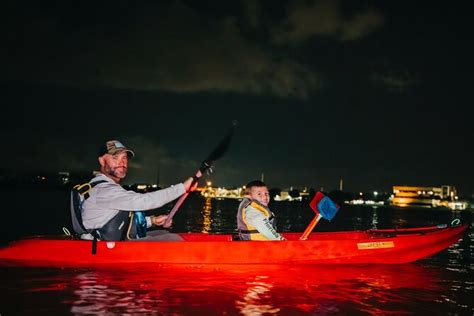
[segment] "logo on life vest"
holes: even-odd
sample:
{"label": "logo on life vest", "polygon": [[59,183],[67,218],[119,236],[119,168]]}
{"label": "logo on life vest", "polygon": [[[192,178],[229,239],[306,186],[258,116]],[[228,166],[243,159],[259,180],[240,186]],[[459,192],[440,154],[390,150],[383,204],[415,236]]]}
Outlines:
{"label": "logo on life vest", "polygon": [[389,248],[393,248],[394,246],[394,242],[392,241],[385,241],[381,242],[371,242],[361,243],[357,243],[357,247],[359,250],[374,249]]}

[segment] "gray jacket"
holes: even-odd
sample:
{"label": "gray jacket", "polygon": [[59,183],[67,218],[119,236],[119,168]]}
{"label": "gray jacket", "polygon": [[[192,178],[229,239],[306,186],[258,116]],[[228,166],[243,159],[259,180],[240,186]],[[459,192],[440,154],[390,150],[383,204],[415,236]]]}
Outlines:
{"label": "gray jacket", "polygon": [[83,224],[86,229],[97,229],[102,227],[120,211],[143,211],[158,208],[174,200],[185,193],[185,188],[182,183],[160,190],[154,192],[140,193],[125,190],[121,185],[116,183],[110,178],[100,173],[89,182],[94,182],[102,180],[108,181],[96,185],[89,193],[89,198],[84,201],[82,214]]}

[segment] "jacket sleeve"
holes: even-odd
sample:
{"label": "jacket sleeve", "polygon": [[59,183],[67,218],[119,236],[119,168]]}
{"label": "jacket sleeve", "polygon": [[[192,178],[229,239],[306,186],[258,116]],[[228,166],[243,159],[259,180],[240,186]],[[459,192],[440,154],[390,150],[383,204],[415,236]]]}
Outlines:
{"label": "jacket sleeve", "polygon": [[273,227],[266,217],[262,213],[251,206],[246,209],[246,218],[249,224],[255,227],[259,232],[259,233],[263,235],[270,240],[282,240],[284,239]]}
{"label": "jacket sleeve", "polygon": [[119,185],[108,183],[96,185],[94,194],[97,206],[109,209],[114,209],[128,211],[137,211],[158,208],[174,200],[185,193],[185,188],[182,183],[163,189],[157,191],[145,193],[139,193],[126,190]]}

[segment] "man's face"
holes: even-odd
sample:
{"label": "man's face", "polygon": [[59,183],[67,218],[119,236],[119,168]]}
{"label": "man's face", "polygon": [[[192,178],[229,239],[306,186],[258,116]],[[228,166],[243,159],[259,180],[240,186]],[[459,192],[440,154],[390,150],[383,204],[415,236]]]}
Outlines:
{"label": "man's face", "polygon": [[126,177],[127,173],[128,165],[128,155],[126,151],[122,151],[113,155],[109,154],[105,154],[104,156],[98,158],[101,166],[101,170],[104,174],[109,176],[117,182]]}
{"label": "man's face", "polygon": [[249,191],[249,197],[252,199],[257,201],[266,206],[268,206],[268,204],[270,200],[269,192],[267,187],[251,187]]}

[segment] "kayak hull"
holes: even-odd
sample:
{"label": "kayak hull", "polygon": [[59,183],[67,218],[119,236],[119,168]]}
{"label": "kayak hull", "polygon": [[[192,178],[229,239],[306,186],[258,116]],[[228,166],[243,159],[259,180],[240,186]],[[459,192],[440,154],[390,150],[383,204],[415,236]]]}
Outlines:
{"label": "kayak hull", "polygon": [[13,242],[0,250],[0,263],[10,265],[51,266],[55,267],[103,265],[121,265],[141,263],[166,264],[399,264],[413,262],[434,255],[460,240],[468,225],[461,225],[454,227],[441,227],[435,226],[409,229],[332,232],[323,232],[313,233],[307,240],[299,241],[300,233],[283,233],[288,241],[233,241],[231,235],[216,235],[197,233],[187,233],[179,234],[185,241],[122,241],[114,242],[98,241],[96,254],[92,254],[92,241],[79,240],[66,236],[59,237],[39,236],[28,238]]}

